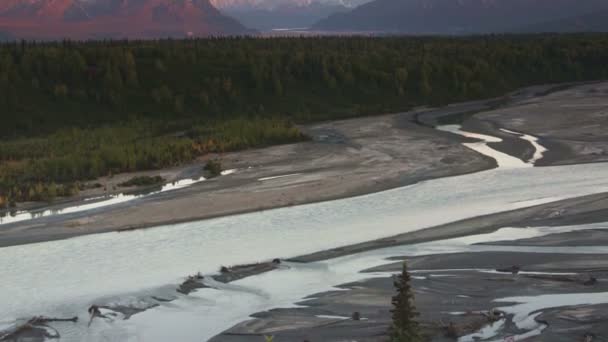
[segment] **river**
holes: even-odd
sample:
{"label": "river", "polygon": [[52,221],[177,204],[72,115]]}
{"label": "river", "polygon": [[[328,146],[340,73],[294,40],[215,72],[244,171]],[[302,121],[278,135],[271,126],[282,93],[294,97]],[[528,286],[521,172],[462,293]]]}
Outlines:
{"label": "river", "polygon": [[[541,143],[526,134],[519,137],[537,143],[534,160],[522,161],[494,150],[486,144],[498,138],[461,131],[456,125],[441,129],[482,140],[466,146],[497,160],[499,168],[471,174],[437,179],[387,191],[351,198],[120,233],[116,232],[84,236],[63,240],[0,248],[0,268],[2,275],[0,286],[0,326],[12,324],[16,319],[40,315],[68,317],[78,315],[82,323],[53,325],[62,335],[62,341],[198,341],[205,340],[245,319],[252,313],[278,307],[288,307],[310,294],[331,289],[339,284],[385,274],[360,274],[360,270],[383,264],[387,256],[428,254],[491,248],[498,250],[509,247],[472,247],[473,241],[493,241],[497,239],[527,237],[531,234],[549,234],[538,230],[502,230],[495,234],[377,250],[306,265],[289,265],[283,269],[243,279],[228,285],[211,284],[218,289],[204,289],[136,315],[129,320],[97,321],[88,329],[86,309],[92,304],[122,303],[132,305],[145,305],[151,295],[175,294],[175,284],[180,283],[186,275],[198,272],[208,274],[217,272],[222,265],[233,265],[295,256],[418,230],[463,219],[608,191],[608,163],[534,168],[533,163],[542,157]],[[589,252],[608,253],[607,248],[599,247]],[[575,227],[574,229],[589,229],[598,227]],[[539,248],[528,248],[541,253]]]}

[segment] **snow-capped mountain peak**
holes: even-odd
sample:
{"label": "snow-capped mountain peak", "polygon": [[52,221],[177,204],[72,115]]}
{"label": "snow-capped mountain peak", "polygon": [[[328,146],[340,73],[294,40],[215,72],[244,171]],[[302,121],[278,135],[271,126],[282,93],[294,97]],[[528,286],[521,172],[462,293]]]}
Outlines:
{"label": "snow-capped mountain peak", "polygon": [[239,8],[243,9],[247,8],[266,9],[271,9],[283,7],[306,7],[315,5],[328,6],[339,6],[349,8],[353,8],[370,0],[211,0],[211,3],[216,7],[221,9],[228,8]]}

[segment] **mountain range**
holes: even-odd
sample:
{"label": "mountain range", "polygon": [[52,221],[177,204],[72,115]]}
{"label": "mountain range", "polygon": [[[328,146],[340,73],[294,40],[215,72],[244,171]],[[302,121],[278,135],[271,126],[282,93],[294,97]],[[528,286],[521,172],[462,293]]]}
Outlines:
{"label": "mountain range", "polygon": [[93,1],[75,0],[0,0],[0,38],[35,39],[95,39],[108,38],[119,39],[126,38],[135,39],[218,35],[225,34],[242,34],[250,32],[237,21],[220,13],[208,0],[97,0]]}
{"label": "mountain range", "polygon": [[549,32],[556,33],[579,32],[608,32],[608,10],[599,10],[587,14],[539,23],[527,27],[523,27],[519,32]]}
{"label": "mountain range", "polygon": [[346,12],[355,7],[371,0],[211,0],[212,4],[226,14],[236,19],[246,26],[260,30],[266,30],[280,28],[306,28],[311,26],[318,21],[327,17],[335,13],[341,13]]}
{"label": "mountain range", "polygon": [[608,1],[604,0],[376,0],[346,12],[332,15],[320,21],[314,26],[314,30],[329,31],[361,31],[384,32],[415,34],[468,34],[483,33],[516,32],[526,27],[531,27],[535,25],[580,16],[600,10],[608,9]]}
{"label": "mountain range", "polygon": [[232,8],[243,8],[270,9],[279,8],[287,6],[290,7],[305,8],[309,6],[321,5],[342,7],[349,8],[353,8],[370,1],[371,0],[211,0],[211,3],[219,9]]}
{"label": "mountain range", "polygon": [[54,39],[137,39],[199,36],[252,34],[251,28],[263,31],[278,28],[300,28],[309,27],[318,32],[364,32],[410,34],[469,34],[511,32],[559,32],[608,31],[608,0],[324,0],[0,0],[0,40],[23,39],[49,40]]}

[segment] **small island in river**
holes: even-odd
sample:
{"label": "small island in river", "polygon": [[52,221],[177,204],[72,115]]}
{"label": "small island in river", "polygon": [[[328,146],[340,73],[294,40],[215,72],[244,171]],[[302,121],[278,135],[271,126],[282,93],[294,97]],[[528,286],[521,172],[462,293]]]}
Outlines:
{"label": "small island in river", "polygon": [[[103,71],[91,67],[97,51],[114,51],[99,83],[75,76],[51,91],[44,79],[26,84],[41,101],[32,106],[10,102],[14,114],[0,144],[0,195],[3,207],[0,219],[0,341],[132,341],[284,341],[386,341],[395,330],[391,299],[406,260],[419,333],[425,341],[601,341],[608,333],[608,84],[600,79],[606,65],[579,62],[584,71],[554,75],[516,75],[493,88],[497,73],[516,66],[496,64],[463,89],[458,77],[468,74],[446,59],[452,49],[485,51],[487,43],[508,56],[505,40],[525,50],[553,39],[567,50],[577,38],[602,52],[605,36],[564,37],[528,38],[420,38],[302,38],[293,57],[281,53],[295,42],[281,38],[271,47],[256,39],[161,41],[148,50],[146,42],[101,43],[45,44],[31,47],[35,59],[56,50],[84,63],[89,78]],[[406,54],[431,41],[437,44],[427,72],[418,71],[416,57],[399,69],[390,51]],[[39,128],[34,123],[44,100],[65,120]],[[179,86],[166,72],[186,78],[188,62],[211,76]],[[359,59],[354,47],[369,43],[389,62],[364,70],[374,55],[367,49]],[[84,123],[71,111],[78,102],[100,122]],[[106,114],[118,115],[132,106],[143,113],[124,120],[104,120]],[[23,56],[17,45],[0,45],[0,55]],[[303,70],[327,67],[325,78],[310,79]],[[246,65],[251,74],[229,74],[225,66]],[[260,50],[283,59],[274,64],[263,64]],[[444,82],[441,66],[454,69],[453,83]],[[218,59],[214,45],[222,46],[233,60]],[[243,90],[261,81],[255,100]],[[329,93],[307,93],[300,91],[316,85]],[[176,47],[174,59],[160,54],[166,47]],[[472,57],[491,62],[497,56],[490,53]],[[334,59],[323,59],[329,49],[336,48]],[[193,55],[217,63],[204,66]],[[157,74],[167,86],[154,83]],[[318,51],[306,48],[319,41]]]}

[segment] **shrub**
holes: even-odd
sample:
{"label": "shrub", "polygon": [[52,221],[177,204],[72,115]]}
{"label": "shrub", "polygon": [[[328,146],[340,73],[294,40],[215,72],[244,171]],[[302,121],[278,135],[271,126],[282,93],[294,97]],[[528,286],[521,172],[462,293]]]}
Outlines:
{"label": "shrub", "polygon": [[164,182],[166,180],[160,176],[136,176],[125,182],[117,184],[121,187],[142,186],[147,186],[156,185]]}
{"label": "shrub", "polygon": [[210,177],[216,177],[220,175],[221,175],[222,169],[222,165],[220,160],[216,159],[212,160],[209,160],[206,165],[204,169],[209,173]]}

